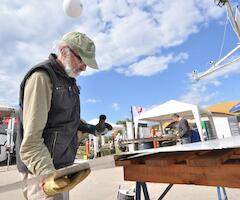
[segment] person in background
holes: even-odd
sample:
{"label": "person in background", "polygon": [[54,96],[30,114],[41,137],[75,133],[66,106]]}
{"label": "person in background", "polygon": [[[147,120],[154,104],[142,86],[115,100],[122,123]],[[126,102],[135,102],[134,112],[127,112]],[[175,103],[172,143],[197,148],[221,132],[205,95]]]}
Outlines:
{"label": "person in background", "polygon": [[[108,123],[106,121],[107,118],[106,115],[102,114],[99,117],[99,121],[98,125],[96,125],[98,129],[102,131],[103,133],[107,131],[107,132],[113,129],[111,125]],[[102,145],[102,135],[97,135],[96,138],[98,142],[97,141],[98,147],[97,146],[96,150],[97,148],[96,157],[101,157],[102,155],[101,151]]]}
{"label": "person in background", "polygon": [[[95,59],[95,47],[94,43],[86,34],[78,32],[71,32],[64,35],[57,44],[57,54],[50,54],[48,59],[38,64],[28,71],[23,80],[20,86],[19,111],[19,131],[17,135],[16,148],[17,168],[25,180],[39,175],[50,174],[61,168],[72,165],[74,162],[78,147],[78,130],[83,133],[100,134],[104,134],[105,129],[103,124],[101,124],[102,131],[95,126],[86,123],[80,119],[80,99],[79,97],[80,91],[75,79],[81,72],[85,71],[87,66],[97,70],[99,68]],[[31,184],[26,184],[23,189],[25,199],[33,200],[69,200],[69,190],[85,178],[89,174],[90,170],[84,170],[72,178],[64,177],[55,180],[51,177],[45,180],[41,180],[37,183]]]}
{"label": "person in background", "polygon": [[181,141],[181,144],[184,144],[191,143],[191,131],[187,120],[186,119],[181,117],[177,114],[173,114],[172,118],[174,118],[172,119],[178,123],[177,132],[177,134]]}
{"label": "person in background", "polygon": [[191,143],[200,142],[201,140],[198,130],[195,128],[194,127],[194,123],[189,123],[189,125],[191,133]]}

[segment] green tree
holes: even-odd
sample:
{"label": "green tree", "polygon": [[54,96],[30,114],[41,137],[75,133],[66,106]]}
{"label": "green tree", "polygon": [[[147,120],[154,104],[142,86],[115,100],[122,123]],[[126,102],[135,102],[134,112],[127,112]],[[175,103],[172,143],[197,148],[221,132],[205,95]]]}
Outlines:
{"label": "green tree", "polygon": [[119,125],[124,125],[125,129],[126,127],[126,122],[130,122],[131,120],[128,118],[124,119],[126,120],[119,120],[115,123]]}
{"label": "green tree", "polygon": [[[119,120],[115,123],[119,125],[122,125],[126,128],[124,129],[128,128],[126,126],[126,122],[130,122],[131,120],[127,118],[124,120]],[[118,133],[123,134],[122,130],[119,130]]]}

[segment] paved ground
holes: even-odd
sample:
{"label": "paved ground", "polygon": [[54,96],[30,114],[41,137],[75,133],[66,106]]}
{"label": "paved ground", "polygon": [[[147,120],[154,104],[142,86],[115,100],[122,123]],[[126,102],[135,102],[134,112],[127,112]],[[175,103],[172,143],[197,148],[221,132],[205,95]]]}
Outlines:
{"label": "paved ground", "polygon": [[[116,168],[112,168],[92,171],[90,175],[80,184],[76,188],[70,192],[70,200],[116,200],[119,185],[122,185],[122,188],[129,188],[135,184],[132,182],[127,182],[123,180],[123,169],[120,167]],[[216,187],[195,186],[189,185],[174,185],[170,192],[166,195],[165,200],[210,200],[214,199],[217,200],[217,196]],[[4,185],[21,179],[15,167],[16,166],[10,166],[7,172],[5,167],[0,167],[0,185]],[[150,200],[157,200],[161,193],[167,185],[165,184],[150,184],[149,182],[148,187],[150,194]],[[22,200],[24,199],[21,193],[21,189],[7,192],[0,193],[0,200]],[[229,200],[240,200],[240,189],[232,189],[226,188]]]}

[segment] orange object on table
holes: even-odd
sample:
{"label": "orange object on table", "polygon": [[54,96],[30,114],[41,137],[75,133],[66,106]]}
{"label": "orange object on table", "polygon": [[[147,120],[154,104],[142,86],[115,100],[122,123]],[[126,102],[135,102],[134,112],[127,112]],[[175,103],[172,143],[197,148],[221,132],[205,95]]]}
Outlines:
{"label": "orange object on table", "polygon": [[[154,139],[156,136],[156,132],[154,128],[151,129],[151,134]],[[158,142],[157,141],[153,139],[153,146],[154,148],[158,148]]]}

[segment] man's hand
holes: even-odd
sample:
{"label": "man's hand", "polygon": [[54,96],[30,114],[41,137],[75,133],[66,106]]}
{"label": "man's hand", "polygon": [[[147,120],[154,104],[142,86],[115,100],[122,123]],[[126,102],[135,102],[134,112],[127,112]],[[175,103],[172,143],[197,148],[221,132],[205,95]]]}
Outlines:
{"label": "man's hand", "polygon": [[173,134],[177,137],[175,138],[180,138],[179,135],[179,131],[175,131]]}
{"label": "man's hand", "polygon": [[53,196],[59,193],[65,192],[70,190],[74,188],[74,187],[88,176],[91,170],[90,169],[86,169],[70,175],[59,178],[55,180],[54,181],[54,176],[50,176],[50,177],[44,180],[42,187],[45,194],[49,196]]}

